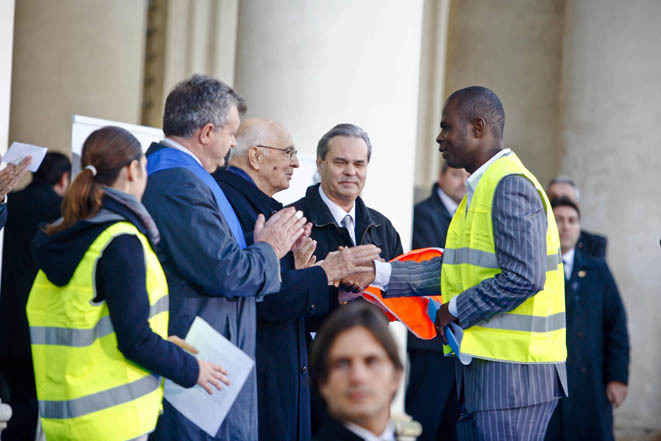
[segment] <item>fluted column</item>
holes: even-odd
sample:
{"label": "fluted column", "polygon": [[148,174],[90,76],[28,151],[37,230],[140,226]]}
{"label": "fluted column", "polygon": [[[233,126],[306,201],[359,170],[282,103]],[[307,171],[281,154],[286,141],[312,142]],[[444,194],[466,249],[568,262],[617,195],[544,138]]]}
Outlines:
{"label": "fluted column", "polygon": [[661,3],[655,0],[638,0],[627,2],[612,0],[568,0],[565,43],[563,149],[561,172],[574,178],[581,190],[582,223],[586,229],[606,233],[609,239],[608,260],[620,289],[628,313],[632,350],[629,395],[622,408],[615,411],[616,426],[623,428],[661,428],[661,387],[659,339],[661,332],[661,310],[659,297],[661,286],[661,251],[659,247],[661,211],[659,180],[661,165],[661,141],[659,135],[661,120],[661,59],[658,55],[661,38]]}

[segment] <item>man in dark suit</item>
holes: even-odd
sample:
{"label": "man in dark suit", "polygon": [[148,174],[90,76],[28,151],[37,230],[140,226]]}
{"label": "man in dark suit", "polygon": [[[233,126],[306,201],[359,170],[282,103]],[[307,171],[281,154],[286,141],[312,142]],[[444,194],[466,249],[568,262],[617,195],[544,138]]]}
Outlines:
{"label": "man in dark suit", "polygon": [[565,293],[566,297],[568,361],[567,366],[570,395],[561,399],[552,417],[546,437],[546,441],[575,441],[596,439],[608,441],[614,440],[612,408],[621,405],[627,393],[630,348],[625,310],[615,282],[606,262],[587,255],[576,247],[580,229],[580,211],[576,203],[568,198],[562,197],[551,200],[559,231],[566,277]]}
{"label": "man in dark suit", "polygon": [[[304,318],[328,310],[329,297],[329,281],[338,280],[356,271],[354,264],[361,253],[363,262],[368,264],[378,256],[378,249],[372,245],[347,249],[342,252],[332,252],[318,265],[308,265],[315,245],[308,237],[311,246],[302,245],[302,255],[287,254],[280,262],[282,281],[280,292],[266,297],[257,304],[257,335],[256,358],[258,392],[259,440],[310,441],[310,393]],[[272,197],[278,192],[287,189],[298,162],[292,139],[286,129],[276,122],[260,119],[243,120],[236,135],[237,144],[231,151],[228,169],[215,171],[214,175],[235,210],[249,242],[257,218],[260,213],[267,219],[283,206]]]}
{"label": "man in dark suit", "polygon": [[375,271],[344,280],[341,287],[358,291],[367,284],[373,283],[384,292],[384,297],[443,295],[443,303],[436,315],[435,324],[445,344],[444,327],[455,322],[464,329],[459,351],[468,358],[457,364],[457,386],[462,397],[462,411],[456,428],[460,440],[542,440],[550,418],[559,398],[566,394],[566,359],[563,280],[557,229],[544,189],[513,152],[503,147],[504,110],[498,97],[488,88],[473,86],[454,92],[446,101],[438,137],[439,149],[450,166],[466,169],[471,175],[467,182],[467,192],[450,224],[444,256],[423,262],[374,263],[391,269],[387,283],[376,282]]}
{"label": "man in dark suit", "polygon": [[[607,250],[607,238],[602,235],[581,230],[579,238],[576,247],[586,255],[605,259]],[[565,176],[560,176],[551,180],[547,186],[547,192],[549,199],[561,197],[567,197],[571,199],[578,205],[580,194],[579,190],[573,180]]]}
{"label": "man in dark suit", "polygon": [[31,244],[40,224],[53,222],[61,217],[61,203],[70,181],[71,163],[64,154],[51,152],[46,154],[38,170],[34,173],[32,182],[24,189],[9,195],[7,205],[8,216],[5,232],[3,249],[2,286],[0,292],[0,371],[7,376],[11,397],[10,403],[14,414],[2,436],[2,441],[13,440],[34,439],[38,415],[38,408],[31,357],[29,330],[25,310],[28,296],[37,272],[31,253]]}
{"label": "man in dark suit", "polygon": [[364,302],[353,302],[345,307],[335,310],[322,327],[312,347],[311,366],[311,376],[313,383],[328,406],[329,412],[323,426],[315,436],[314,441],[361,441],[366,440],[395,441],[395,428],[389,421],[391,404],[402,378],[403,366],[398,354],[397,346],[388,328],[387,320],[377,308]]}
{"label": "man in dark suit", "polygon": [[[389,220],[379,212],[366,206],[360,195],[365,184],[372,147],[367,133],[359,127],[352,124],[338,124],[322,136],[317,146],[317,168],[321,179],[321,183],[308,187],[305,197],[292,204],[301,211],[312,224],[311,238],[317,242],[314,254],[319,261],[330,252],[335,251],[342,247],[352,247],[356,245],[373,244],[381,249],[381,257],[387,261],[403,253],[402,245],[399,235]],[[338,306],[337,289],[333,289],[328,308],[315,317],[306,320],[307,331],[317,332],[329,312]],[[316,432],[323,417],[323,407],[313,390],[312,397],[312,434]]]}
{"label": "man in dark suit", "polygon": [[[459,416],[459,408],[456,388],[454,360],[444,356],[441,342],[438,337],[431,340],[422,340],[409,332],[407,347],[410,371],[406,395],[406,412],[423,425],[423,431],[418,441],[449,440],[456,440],[456,423]],[[447,230],[453,215],[466,192],[465,184],[469,175],[464,169],[452,168],[444,161],[441,167],[438,182],[432,186],[431,196],[414,207],[412,249],[431,247],[444,248]]]}

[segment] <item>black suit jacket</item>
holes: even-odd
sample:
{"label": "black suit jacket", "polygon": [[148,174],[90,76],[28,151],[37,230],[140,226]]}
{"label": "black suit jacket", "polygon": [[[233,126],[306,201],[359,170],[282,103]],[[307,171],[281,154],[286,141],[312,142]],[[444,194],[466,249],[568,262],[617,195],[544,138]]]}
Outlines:
{"label": "black suit jacket", "polygon": [[58,219],[61,215],[62,198],[55,193],[51,186],[33,183],[24,189],[9,195],[6,210],[8,214],[4,238],[2,272],[2,285],[0,293],[0,356],[14,358],[31,359],[29,331],[25,309],[28,296],[37,273],[37,268],[32,258],[31,243],[41,223],[49,223]]}
{"label": "black suit jacket", "polygon": [[546,440],[577,440],[590,439],[613,440],[613,424],[612,409],[605,393],[606,384],[611,381],[628,382],[630,344],[628,335],[626,313],[618,289],[606,262],[586,255],[577,248],[571,276],[565,285],[567,323],[567,346],[568,352],[567,369],[569,396],[561,399],[547,431]]}
{"label": "black suit jacket", "polygon": [[[416,249],[430,247],[444,248],[446,239],[447,231],[452,217],[438,195],[438,185],[434,183],[430,197],[415,205],[414,209],[413,228],[412,249]],[[407,350],[425,350],[443,353],[441,340],[437,337],[431,340],[423,340],[416,337],[409,331],[408,336]]]}
{"label": "black suit jacket", "polygon": [[[293,256],[290,252],[280,261],[281,267],[282,283],[280,292],[266,296],[262,302],[257,303],[257,321],[256,360],[258,391],[259,427],[259,439],[290,441],[310,439],[310,397],[306,338],[304,318],[328,309],[329,291],[326,275],[322,268],[318,266],[296,271]],[[213,174],[231,203],[239,219],[248,243],[252,243],[252,233],[257,216],[261,213],[268,219],[273,213],[282,208],[282,204],[265,194],[247,178],[228,170],[219,170]]]}
{"label": "black suit jacket", "polygon": [[581,230],[578,242],[576,246],[584,255],[600,258],[605,258],[607,250],[607,238],[601,235]]}
{"label": "black suit jacket", "polygon": [[313,441],[364,441],[364,438],[360,437],[349,430],[339,421],[329,415],[325,419],[321,429],[314,435]]}

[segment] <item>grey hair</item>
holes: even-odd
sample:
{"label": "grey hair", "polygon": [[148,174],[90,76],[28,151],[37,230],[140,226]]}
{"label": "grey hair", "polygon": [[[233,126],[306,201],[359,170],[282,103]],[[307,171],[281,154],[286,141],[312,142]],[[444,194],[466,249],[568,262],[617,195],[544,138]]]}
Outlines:
{"label": "grey hair", "polygon": [[562,175],[563,176],[558,176],[552,179],[551,180],[546,188],[550,188],[552,184],[560,183],[567,184],[571,186],[574,190],[575,194],[575,199],[578,201],[580,198],[580,192],[574,181],[568,176]]}
{"label": "grey hair", "polygon": [[177,136],[187,138],[191,136],[206,124],[211,123],[217,128],[223,128],[229,121],[229,116],[232,106],[236,106],[241,115],[247,110],[245,101],[239,94],[226,84],[210,76],[196,74],[178,83],[167,97],[163,117],[163,131],[166,136]]}
{"label": "grey hair", "polygon": [[325,160],[328,150],[328,142],[334,137],[339,136],[361,138],[365,143],[367,147],[367,160],[370,162],[372,146],[370,140],[366,131],[356,125],[348,123],[342,123],[335,126],[323,135],[319,141],[317,147],[317,159]]}

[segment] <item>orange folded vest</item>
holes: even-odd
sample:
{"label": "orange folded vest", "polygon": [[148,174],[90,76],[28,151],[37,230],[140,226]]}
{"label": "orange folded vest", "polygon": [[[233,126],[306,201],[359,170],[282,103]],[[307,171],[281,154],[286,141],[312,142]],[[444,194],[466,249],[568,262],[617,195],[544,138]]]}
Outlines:
{"label": "orange folded vest", "polygon": [[[362,297],[369,302],[381,308],[390,321],[398,320],[408,328],[413,334],[422,339],[428,340],[434,338],[437,334],[432,320],[427,313],[430,299],[433,299],[441,305],[442,301],[441,296],[421,297],[409,297],[383,298],[381,290],[372,286],[368,286],[362,294]],[[442,256],[443,250],[439,248],[429,248],[412,250],[393,259],[390,261],[414,261],[419,262]]]}

